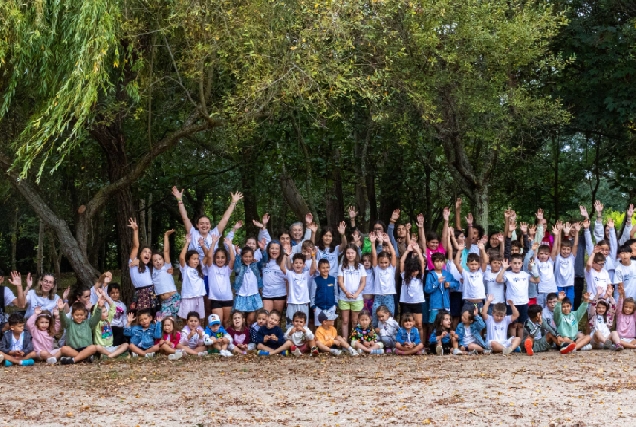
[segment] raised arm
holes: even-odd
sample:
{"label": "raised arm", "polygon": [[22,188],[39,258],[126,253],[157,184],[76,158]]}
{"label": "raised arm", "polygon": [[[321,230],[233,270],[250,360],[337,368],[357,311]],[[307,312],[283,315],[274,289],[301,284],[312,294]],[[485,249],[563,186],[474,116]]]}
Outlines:
{"label": "raised arm", "polygon": [[421,212],[417,215],[416,222],[418,229],[418,231],[419,245],[422,250],[425,250],[426,244],[426,240],[424,228],[424,216]]}
{"label": "raised arm", "polygon": [[572,249],[572,254],[576,257],[578,251],[579,233],[580,235],[581,223],[577,222],[572,225],[572,227],[575,231],[574,241]]}
{"label": "raised arm", "polygon": [[164,261],[166,264],[170,264],[170,243],[169,236],[175,232],[176,231],[172,229],[165,232],[164,237],[164,242],[163,255]]}
{"label": "raised arm", "polygon": [[179,256],[179,262],[181,267],[185,267],[186,263],[185,259],[186,253],[191,242],[191,237],[190,233],[187,233],[185,239],[185,243]]}
{"label": "raised arm", "polygon": [[553,225],[552,232],[554,236],[554,239],[551,256],[553,261],[555,260],[559,252],[560,247],[561,237],[562,223],[558,220],[554,227]]}
{"label": "raised arm", "polygon": [[283,256],[279,265],[281,271],[285,276],[287,273],[287,263],[288,255],[284,252],[283,251]]}
{"label": "raised arm", "polygon": [[462,200],[461,198],[457,198],[455,204],[455,209],[456,207],[455,214],[455,229],[460,230],[462,229],[461,222],[461,214]]}
{"label": "raised arm", "polygon": [[387,227],[387,232],[389,239],[390,243],[394,248],[397,252],[398,245],[395,237],[395,224],[397,220],[398,220],[400,215],[400,211],[399,209],[395,209],[392,213],[389,224]]}
{"label": "raised arm", "polygon": [[[442,234],[440,244],[443,247],[446,243],[448,237],[449,219],[450,215],[450,211],[448,207],[443,208],[443,217],[444,221],[442,230]],[[446,249],[448,248],[443,248]]]}
{"label": "raised arm", "polygon": [[371,243],[372,267],[376,267],[378,263],[377,258],[377,254],[376,245],[377,237],[374,231],[373,231],[369,233],[369,239]]}
{"label": "raised arm", "polygon": [[594,231],[594,235],[597,245],[599,241],[604,240],[604,230],[602,216],[602,212],[605,206],[597,199],[594,204],[594,208],[596,212],[596,217]]}
{"label": "raised arm", "polygon": [[315,248],[312,252],[312,263],[311,263],[309,272],[310,276],[313,276],[316,272],[317,268],[316,257],[316,253]]}
{"label": "raised arm", "polygon": [[230,270],[234,270],[235,256],[235,251],[234,247],[229,239],[225,239],[225,243],[228,248],[229,258],[228,266]]}
{"label": "raised arm", "polygon": [[[390,244],[387,246],[389,247],[389,251],[391,255],[391,266],[396,267],[397,265],[397,258],[395,248]],[[388,236],[386,233],[383,235],[383,239],[386,239],[388,242]]]}
{"label": "raised arm", "polygon": [[454,259],[454,263],[459,273],[461,274],[463,273],[463,269],[461,263],[461,255],[466,245],[460,244],[457,249],[457,252]]}
{"label": "raised arm", "polygon": [[228,223],[231,216],[237,204],[243,197],[242,193],[239,192],[235,193],[231,193],[231,202],[220,221],[219,222],[216,227],[221,236],[223,232]]}
{"label": "raised arm", "polygon": [[619,241],[619,245],[623,245],[630,237],[630,233],[632,229],[632,217],[634,213],[634,205],[630,204],[627,210],[625,215],[623,232],[621,236]]}
{"label": "raised arm", "polygon": [[481,316],[485,323],[486,320],[487,322],[488,316],[489,318],[488,313],[489,306],[492,302],[494,299],[494,295],[488,293],[486,301],[482,308],[481,312]]}
{"label": "raised arm", "polygon": [[189,218],[185,207],[183,201],[183,194],[184,190],[179,191],[176,186],[172,186],[172,193],[178,202],[178,209],[187,233],[189,233],[192,227],[192,224]]}
{"label": "raised arm", "polygon": [[130,227],[133,231],[133,239],[131,251],[130,255],[130,259],[133,260],[137,257],[139,249],[139,243],[138,226],[136,222],[136,221],[131,218],[129,218],[129,223],[128,227]]}
{"label": "raised arm", "polygon": [[[23,289],[22,284],[21,276],[18,271],[11,272],[11,278],[7,281],[11,284],[16,287],[16,294],[17,292],[16,301],[16,307],[22,309],[26,307],[26,296]],[[1,298],[5,296],[0,296]]]}
{"label": "raised arm", "polygon": [[502,266],[496,278],[497,283],[504,283],[505,281],[504,275],[506,270],[509,268],[509,263],[508,261],[504,259],[502,262]]}
{"label": "raised arm", "polygon": [[337,253],[339,254],[343,252],[347,244],[346,231],[346,224],[343,220],[338,226],[338,233],[340,234],[341,242],[338,246],[337,249]]}

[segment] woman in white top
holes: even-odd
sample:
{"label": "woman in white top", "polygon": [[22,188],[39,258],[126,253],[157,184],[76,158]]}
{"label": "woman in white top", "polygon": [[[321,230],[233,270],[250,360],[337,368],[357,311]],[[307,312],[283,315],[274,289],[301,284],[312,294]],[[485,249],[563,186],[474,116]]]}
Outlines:
{"label": "woman in white top", "polygon": [[338,285],[340,289],[340,294],[338,303],[342,316],[342,336],[349,336],[350,318],[353,325],[357,325],[359,312],[364,308],[364,303],[362,293],[366,284],[367,274],[365,268],[360,262],[360,257],[356,246],[351,244],[346,247],[343,263],[338,270]]}
{"label": "woman in white top", "polygon": [[[219,245],[215,251],[210,250],[206,252],[206,256],[204,259],[204,268],[207,272],[208,284],[208,298],[211,303],[212,314],[218,315],[221,320],[221,325],[225,327],[229,324],[233,302],[233,296],[230,279],[231,274],[234,267],[235,255],[234,248],[228,237],[223,245]],[[217,242],[218,238],[216,235],[213,239],[213,245]],[[228,247],[229,251],[224,248]]]}
{"label": "woman in white top", "polygon": [[152,253],[150,247],[139,248],[138,224],[130,217],[128,226],[133,229],[133,248],[132,246],[129,262],[129,270],[132,283],[135,289],[133,300],[130,305],[129,310],[131,312],[149,308],[156,312],[158,307],[157,300],[152,279]]}
{"label": "woman in white top", "polygon": [[321,237],[317,245],[317,261],[324,259],[329,260],[330,270],[329,275],[336,277],[338,276],[338,259],[347,245],[346,234],[345,236],[346,225],[344,221],[339,224],[339,225],[337,230],[341,238],[341,242],[338,246],[334,244],[334,233],[332,227],[325,227],[322,232]]}
{"label": "woman in white top", "polygon": [[173,276],[173,269],[170,260],[170,243],[169,236],[175,232],[175,230],[168,230],[164,235],[164,241],[163,254],[159,252],[155,252],[152,257],[153,269],[152,274],[152,278],[156,293],[161,303],[161,312],[164,318],[170,316],[176,318],[178,314],[181,302],[181,297],[177,290]]}
{"label": "woman in white top", "polygon": [[47,310],[52,313],[57,308],[57,302],[60,298],[56,293],[56,280],[52,273],[43,274],[39,279],[35,289],[31,289],[33,282],[31,274],[29,273],[26,279],[26,307],[25,319],[29,319],[34,312],[35,308],[39,307],[43,310]]}

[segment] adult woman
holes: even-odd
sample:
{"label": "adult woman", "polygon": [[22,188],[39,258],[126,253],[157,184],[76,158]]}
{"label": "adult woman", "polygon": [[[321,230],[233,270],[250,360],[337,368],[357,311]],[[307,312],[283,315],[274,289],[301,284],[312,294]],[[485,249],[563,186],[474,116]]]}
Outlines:
{"label": "adult woman", "polygon": [[39,279],[35,289],[31,289],[34,280],[29,272],[26,281],[26,307],[25,319],[28,319],[34,312],[37,307],[41,308],[43,310],[47,310],[52,313],[55,309],[60,298],[57,294],[56,283],[55,277],[50,273],[43,274]]}

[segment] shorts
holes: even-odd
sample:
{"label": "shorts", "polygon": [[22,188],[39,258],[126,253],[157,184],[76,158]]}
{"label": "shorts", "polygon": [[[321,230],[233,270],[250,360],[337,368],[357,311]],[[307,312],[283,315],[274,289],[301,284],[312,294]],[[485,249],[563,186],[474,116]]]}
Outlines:
{"label": "shorts", "polygon": [[[528,319],[528,304],[523,304],[525,305],[515,305],[519,313],[519,317],[511,324],[519,323],[524,324]],[[512,311],[510,306],[507,306],[506,314],[511,316],[512,312]]]}
{"label": "shorts", "polygon": [[514,337],[511,337],[505,340],[491,340],[487,342],[489,348],[492,348],[492,344],[493,342],[497,343],[501,345],[505,348],[511,347]]}
{"label": "shorts", "polygon": [[217,300],[210,300],[211,302],[211,310],[225,308],[233,306],[234,302],[233,300],[227,300],[223,301]]}
{"label": "shorts", "polygon": [[104,349],[109,353],[111,353],[117,350],[118,348],[118,346],[103,346]]}
{"label": "shorts", "polygon": [[122,327],[112,326],[111,329],[112,329],[113,337],[113,344],[114,346],[118,346],[124,343],[127,343],[128,341],[127,337],[124,336],[124,328]]}
{"label": "shorts", "polygon": [[262,299],[264,301],[285,301],[287,298],[287,296],[283,295],[284,296],[272,297],[267,297],[263,296]]}
{"label": "shorts", "polygon": [[533,297],[535,298],[529,298],[528,306],[529,305],[536,305],[538,300],[538,297]]}
{"label": "shorts", "polygon": [[345,311],[350,310],[354,312],[358,312],[362,310],[364,307],[364,300],[352,301],[339,300],[338,302],[338,306],[340,310]]}
{"label": "shorts", "polygon": [[425,303],[400,303],[400,307],[402,315],[407,312],[413,314],[422,314],[423,312],[423,304]]}
{"label": "shorts", "polygon": [[[49,352],[51,356],[56,357],[60,353],[60,349],[53,349]],[[36,353],[38,358],[41,358],[40,353],[41,355],[41,351],[37,351]]]}
{"label": "shorts", "polygon": [[481,315],[481,308],[482,310],[484,304],[483,301],[476,302],[472,302],[467,300],[463,300],[462,303],[462,307],[461,312],[463,312],[466,310],[470,310],[472,311],[476,307],[478,311],[478,315]]}
{"label": "shorts", "polygon": [[545,336],[539,339],[535,339],[533,345],[533,351],[536,352],[544,352],[550,350],[551,346],[548,342]]}
{"label": "shorts", "polygon": [[315,326],[317,327],[321,324],[318,319],[319,314],[322,312],[334,314],[336,313],[336,307],[334,304],[334,306],[328,309],[324,310],[317,307],[316,306],[314,310]]}
{"label": "shorts", "polygon": [[451,317],[461,317],[462,301],[462,292],[450,292],[450,299],[449,297],[450,305],[450,311]]}
{"label": "shorts", "polygon": [[182,298],[181,301],[179,310],[178,315],[181,318],[186,319],[187,315],[190,311],[194,311],[198,313],[201,319],[205,319],[205,308],[204,301],[202,296],[198,297],[190,298]]}
{"label": "shorts", "polygon": [[293,321],[293,315],[298,311],[305,313],[307,321],[309,318],[309,304],[307,303],[305,304],[287,304],[286,313],[286,317],[287,325],[291,325]]}

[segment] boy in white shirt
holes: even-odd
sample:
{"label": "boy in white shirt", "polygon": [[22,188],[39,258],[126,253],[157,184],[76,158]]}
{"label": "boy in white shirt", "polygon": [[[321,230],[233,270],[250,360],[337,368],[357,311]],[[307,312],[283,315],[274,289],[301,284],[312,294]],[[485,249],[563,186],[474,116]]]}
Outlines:
{"label": "boy in white shirt", "polygon": [[[552,257],[555,263],[555,279],[558,292],[564,292],[571,302],[575,300],[574,290],[575,270],[574,266],[578,248],[578,241],[581,224],[577,223],[570,225],[570,223],[563,224],[560,220],[553,228],[554,239]],[[572,228],[576,231],[573,242],[570,240],[562,239],[562,231],[567,236]]]}
{"label": "boy in white shirt", "polygon": [[309,270],[305,272],[305,255],[301,253],[294,254],[292,260],[292,270],[287,269],[287,255],[284,255],[280,265],[281,272],[286,276],[288,292],[287,293],[287,305],[286,314],[287,324],[292,324],[294,315],[299,311],[305,313],[307,319],[309,315],[309,305],[310,301],[309,290],[309,280],[315,274],[317,267],[315,256],[315,252],[312,252],[312,262]]}
{"label": "boy in white shirt", "polygon": [[469,306],[477,308],[477,310],[481,310],[485,296],[485,292],[484,277],[482,268],[485,269],[487,264],[486,260],[487,256],[485,253],[483,241],[478,241],[478,247],[484,264],[480,265],[480,255],[469,253],[467,257],[466,265],[468,269],[462,267],[461,257],[465,246],[460,244],[458,247],[457,253],[454,260],[457,271],[461,274],[462,290],[462,295],[464,302],[464,306]]}
{"label": "boy in white shirt", "polygon": [[[515,306],[519,314],[517,318],[512,323],[514,331],[514,335],[521,339],[523,335],[523,325],[528,318],[528,311],[529,297],[528,290],[530,281],[537,284],[540,280],[539,276],[535,277],[522,270],[523,262],[523,256],[520,254],[512,254],[510,260],[510,264],[504,260],[501,271],[497,277],[497,282],[506,284],[506,299],[510,305],[510,301]],[[512,305],[508,306],[507,314],[513,314]],[[507,271],[509,265],[511,270]]]}
{"label": "boy in white shirt", "polygon": [[585,271],[585,277],[587,285],[587,291],[593,300],[596,295],[598,288],[606,289],[611,283],[609,274],[605,268],[606,263],[606,259],[598,245],[594,249],[594,254],[588,258]]}
{"label": "boy in white shirt", "polygon": [[626,298],[636,298],[636,262],[631,261],[631,247],[624,245],[618,251],[618,255],[620,259],[620,263],[616,264],[614,279],[614,283],[617,285],[622,283]]}
{"label": "boy in white shirt", "polygon": [[[537,253],[534,260],[534,264],[540,280],[538,286],[537,304],[545,308],[547,297],[549,294],[557,292],[557,288],[554,270],[554,260],[551,256],[550,249],[548,245],[539,246],[536,242],[531,249]],[[555,302],[556,300],[556,293],[555,295]]]}
{"label": "boy in white shirt", "polygon": [[311,351],[311,356],[317,356],[319,352],[316,346],[315,337],[311,330],[306,326],[307,316],[305,312],[299,311],[293,314],[293,324],[290,326],[285,334],[285,339],[292,341],[291,352],[296,356],[300,356],[304,353],[308,353]]}
{"label": "boy in white shirt", "polygon": [[505,355],[509,354],[520,345],[521,341],[519,337],[507,337],[508,328],[519,316],[519,312],[512,301],[507,301],[512,311],[512,315],[506,315],[506,305],[503,303],[496,303],[492,311],[492,316],[487,315],[490,303],[494,300],[494,296],[489,294],[485,304],[482,309],[481,314],[482,318],[486,324],[486,343],[493,352],[501,352]]}

